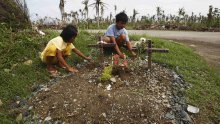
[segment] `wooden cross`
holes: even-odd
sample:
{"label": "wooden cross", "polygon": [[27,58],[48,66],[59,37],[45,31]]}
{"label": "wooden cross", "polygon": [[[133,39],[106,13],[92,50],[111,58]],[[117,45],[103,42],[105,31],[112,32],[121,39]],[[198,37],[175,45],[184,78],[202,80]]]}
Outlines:
{"label": "wooden cross", "polygon": [[[148,67],[151,71],[152,57],[152,53],[155,52],[164,53],[168,53],[169,51],[169,49],[156,48],[152,48],[152,41],[151,40],[147,40],[148,42],[148,46],[145,50],[148,55]],[[134,50],[137,50],[137,48],[135,47],[131,48]]]}

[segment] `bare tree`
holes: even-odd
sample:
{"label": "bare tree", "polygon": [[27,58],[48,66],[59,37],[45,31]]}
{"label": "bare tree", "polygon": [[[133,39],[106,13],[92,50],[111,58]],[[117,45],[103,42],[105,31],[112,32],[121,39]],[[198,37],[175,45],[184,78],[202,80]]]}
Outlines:
{"label": "bare tree", "polygon": [[65,14],[64,7],[65,1],[64,0],[60,0],[59,6],[62,18],[62,22],[64,19],[64,12]]}
{"label": "bare tree", "polygon": [[88,18],[88,12],[89,14],[88,4],[89,0],[85,0],[81,3],[84,4],[84,8],[83,11],[85,11],[87,20]]}
{"label": "bare tree", "polygon": [[111,11],[109,18],[110,16],[110,22],[112,22],[112,18],[113,16]]}
{"label": "bare tree", "polygon": [[133,11],[132,22],[135,22],[136,18],[136,15],[140,13],[136,12],[138,11],[134,9]]}
{"label": "bare tree", "polygon": [[115,16],[117,11],[117,6],[115,4],[114,6]]}
{"label": "bare tree", "polygon": [[100,14],[100,9],[102,6],[107,8],[106,5],[106,3],[105,3],[100,0],[94,0],[96,1],[88,6],[94,6],[94,7],[96,10],[97,19],[98,23],[98,28],[99,28]]}
{"label": "bare tree", "polygon": [[162,20],[161,19],[161,17],[162,13],[160,12],[162,12],[161,7],[156,7],[157,17],[158,21]]}
{"label": "bare tree", "polygon": [[105,16],[104,15],[104,8],[105,7],[101,6],[101,17]]}

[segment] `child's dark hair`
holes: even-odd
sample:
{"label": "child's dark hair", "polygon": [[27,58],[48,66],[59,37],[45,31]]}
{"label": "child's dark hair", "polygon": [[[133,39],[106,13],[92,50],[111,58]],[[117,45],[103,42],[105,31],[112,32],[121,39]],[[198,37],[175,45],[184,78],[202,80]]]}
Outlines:
{"label": "child's dark hair", "polygon": [[117,14],[116,17],[116,22],[123,21],[121,22],[127,23],[128,21],[128,17],[126,13],[122,12],[121,12]]}
{"label": "child's dark hair", "polygon": [[60,35],[63,39],[65,43],[66,42],[70,42],[70,41],[73,37],[77,35],[78,31],[76,27],[72,25],[67,25],[63,30]]}

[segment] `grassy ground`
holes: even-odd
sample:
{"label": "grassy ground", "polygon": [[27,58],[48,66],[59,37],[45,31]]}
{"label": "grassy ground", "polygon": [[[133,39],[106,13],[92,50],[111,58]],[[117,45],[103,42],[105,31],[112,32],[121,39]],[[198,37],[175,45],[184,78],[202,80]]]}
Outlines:
{"label": "grassy ground", "polygon": [[[0,57],[0,98],[3,102],[3,106],[0,109],[0,123],[14,123],[14,119],[7,111],[9,107],[10,100],[14,98],[15,96],[19,96],[24,98],[29,96],[31,92],[29,87],[34,84],[41,84],[46,82],[49,80],[49,76],[45,69],[45,65],[43,65],[38,57],[38,52],[40,52],[48,40],[58,35],[58,33],[47,31],[47,35],[44,37],[42,37],[37,34],[30,31],[26,31],[18,32],[14,33],[4,27],[5,26],[0,25],[0,53],[4,53]],[[220,101],[220,95],[219,91],[220,87],[220,75],[214,70],[207,66],[204,60],[190,49],[182,45],[164,40],[154,38],[150,38],[154,41],[155,47],[167,48],[170,49],[169,54],[159,54],[155,53],[153,56],[153,60],[160,63],[164,63],[170,68],[174,69],[178,73],[183,76],[185,80],[193,85],[193,87],[187,91],[188,103],[199,107],[201,111],[198,115],[198,122],[211,122],[207,119],[218,120],[220,116],[220,111],[219,107]],[[75,46],[87,55],[90,55],[90,50],[87,49],[86,45],[92,42],[95,42],[95,36],[87,33],[88,32],[80,32],[75,42]],[[73,63],[83,60],[73,55],[77,59],[69,59],[75,62],[70,61],[70,64],[73,65]],[[28,60],[32,60],[34,62],[30,65],[25,65],[24,62]],[[134,35],[134,36],[129,37],[134,40],[138,40],[141,36]]]}
{"label": "grassy ground", "polygon": [[[29,30],[18,32],[13,32],[9,29],[5,28],[6,27],[0,24],[0,54],[1,52],[0,61],[0,99],[3,103],[3,105],[0,109],[0,123],[14,123],[14,118],[12,118],[8,111],[10,107],[10,101],[17,96],[24,98],[28,97],[31,92],[30,87],[34,84],[41,84],[45,83],[49,80],[49,76],[47,72],[44,64],[42,64],[39,58],[39,53],[44,47],[49,40],[60,34],[58,32],[54,32],[46,31],[46,35],[47,36],[43,37],[34,32]],[[85,53],[89,53],[88,49],[84,46],[90,42],[95,41],[95,37],[85,32],[81,32],[76,39],[76,47]],[[26,65],[23,63],[29,60],[33,61],[31,65]],[[79,57],[74,58],[74,62],[81,61]],[[69,64],[73,65],[73,62]]]}

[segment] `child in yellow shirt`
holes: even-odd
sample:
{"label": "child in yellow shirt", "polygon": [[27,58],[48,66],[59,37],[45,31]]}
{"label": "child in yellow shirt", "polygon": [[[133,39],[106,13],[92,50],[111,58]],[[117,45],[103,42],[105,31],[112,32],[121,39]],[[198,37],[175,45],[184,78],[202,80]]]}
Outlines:
{"label": "child in yellow shirt", "polygon": [[72,25],[67,25],[63,30],[60,35],[61,36],[56,37],[49,41],[47,45],[41,54],[40,57],[43,63],[44,62],[47,66],[47,71],[53,75],[57,75],[58,73],[58,72],[54,66],[54,65],[58,64],[60,67],[65,69],[68,71],[74,73],[79,71],[76,68],[72,67],[66,63],[65,58],[71,55],[71,51],[75,52],[77,55],[85,59],[90,61],[92,57],[88,57],[84,55],[81,51],[76,48],[75,47],[73,44],[77,35],[78,31],[76,27]]}

